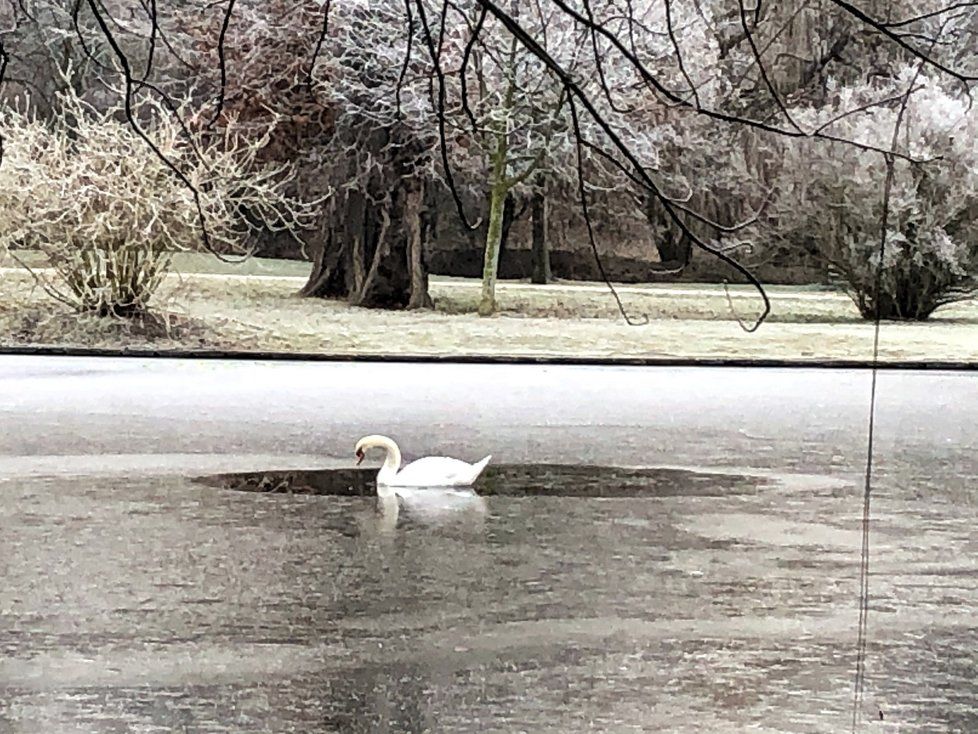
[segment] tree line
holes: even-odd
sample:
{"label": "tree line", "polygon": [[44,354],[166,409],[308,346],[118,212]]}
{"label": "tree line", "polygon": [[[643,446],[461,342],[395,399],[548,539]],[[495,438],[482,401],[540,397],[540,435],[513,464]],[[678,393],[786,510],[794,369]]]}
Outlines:
{"label": "tree line", "polygon": [[120,316],[146,310],[175,250],[203,248],[223,258],[248,253],[255,234],[278,229],[300,240],[313,265],[302,294],[382,308],[429,308],[425,249],[441,222],[478,234],[483,263],[480,314],[493,314],[500,253],[515,218],[530,219],[533,280],[550,280],[548,223],[559,217],[591,252],[603,276],[603,258],[623,236],[639,237],[664,278],[687,269],[694,258],[716,258],[734,279],[755,285],[767,309],[766,295],[751,266],[772,259],[810,258],[849,294],[865,317],[926,319],[939,306],[974,295],[978,281],[978,165],[970,91],[978,75],[976,3],[791,0],[782,3],[736,0],[234,0],[214,3],[198,0],[19,0],[0,13],[3,160],[0,164],[0,243],[15,254],[28,247],[45,253],[56,275],[35,274],[52,295],[82,310]]}

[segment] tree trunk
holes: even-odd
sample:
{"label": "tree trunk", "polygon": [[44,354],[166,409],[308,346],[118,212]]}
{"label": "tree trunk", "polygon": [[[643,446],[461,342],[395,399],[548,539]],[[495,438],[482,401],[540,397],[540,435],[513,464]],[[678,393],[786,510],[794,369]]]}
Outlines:
{"label": "tree trunk", "polygon": [[350,255],[352,282],[351,292],[358,293],[362,291],[366,279],[365,264],[366,256],[365,249],[369,235],[367,230],[370,223],[367,220],[366,201],[364,195],[360,192],[351,192],[353,204],[348,206],[343,220],[346,224],[346,236],[344,242],[348,244],[350,251]]}
{"label": "tree trunk", "polygon": [[495,186],[492,190],[490,202],[490,207],[485,254],[481,297],[478,309],[478,313],[482,316],[492,315],[496,310],[495,289],[497,278],[499,250],[501,239],[504,202],[506,194],[501,186]]}
{"label": "tree trunk", "polygon": [[478,312],[481,316],[488,316],[496,311],[495,288],[497,277],[505,202],[509,190],[506,184],[505,171],[508,149],[506,135],[504,131],[497,134],[497,146],[493,162],[490,202],[489,221],[488,221],[481,294]]}
{"label": "tree trunk", "polygon": [[501,264],[504,260],[508,249],[510,232],[515,219],[516,209],[514,197],[510,191],[506,196],[504,201],[502,219],[502,226],[498,259]]}
{"label": "tree trunk", "polygon": [[369,257],[370,265],[362,283],[358,284],[349,299],[353,305],[366,307],[403,308],[406,304],[409,288],[406,284],[406,269],[397,267],[398,256],[403,255],[402,263],[407,263],[405,239],[402,253],[400,244],[390,236],[392,216],[398,220],[394,222],[395,238],[399,229],[404,230],[404,223],[398,216],[397,204],[392,202],[389,206],[378,206],[376,212],[364,221],[363,247],[358,267],[364,269]]}
{"label": "tree trunk", "polygon": [[645,214],[654,234],[654,244],[658,252],[660,263],[660,269],[680,272],[689,264],[692,254],[692,245],[688,238],[674,224],[657,198],[651,196],[646,200]]}
{"label": "tree trunk", "polygon": [[531,200],[532,218],[531,273],[531,282],[537,284],[548,284],[552,279],[548,237],[547,214],[548,207],[545,195],[539,191],[535,191]]}
{"label": "tree trunk", "polygon": [[692,254],[692,247],[687,235],[670,230],[655,243],[657,248],[662,266],[672,268],[680,268],[689,264]]}
{"label": "tree trunk", "polygon": [[[318,243],[313,245],[314,256],[312,270],[306,283],[300,292],[301,296],[328,298],[342,298],[347,296],[353,288],[352,249],[344,246],[352,232],[357,230],[356,226],[350,226],[347,232],[341,232],[335,225],[337,218],[337,211],[341,209],[351,213],[355,210],[355,206],[349,206],[349,195],[341,207],[334,205],[327,208],[323,215],[317,234]],[[355,221],[355,216],[345,221],[350,225]]]}
{"label": "tree trunk", "polygon": [[[346,189],[330,198],[314,257],[312,273],[300,294],[313,297],[344,298],[356,306],[394,309],[428,307],[432,304],[427,292],[428,282],[422,249],[426,232],[423,223],[427,179],[424,173],[428,152],[411,137],[411,133],[396,126],[384,127],[369,124],[361,136],[358,132],[350,142],[350,148],[359,152],[345,160],[349,181],[362,181],[361,188]],[[378,167],[369,176],[362,176],[362,151],[369,151]],[[344,170],[337,168],[337,175],[343,176]]]}
{"label": "tree trunk", "polygon": [[[369,177],[363,189],[348,189],[330,198],[316,244],[312,271],[301,295],[323,298],[344,298],[352,304],[369,308],[423,308],[432,306],[428,291],[428,275],[423,258],[424,234],[423,219],[427,181],[419,164],[427,154],[409,145],[391,145],[399,138],[397,129],[373,128],[362,145],[378,152],[378,159],[382,161],[380,173]],[[349,161],[351,181],[358,175],[358,159]]]}
{"label": "tree trunk", "polygon": [[316,248],[312,272],[301,294],[306,296],[347,299],[351,304],[364,307],[393,309],[431,307],[431,302],[427,292],[427,272],[424,264],[421,216],[425,185],[423,180],[408,178],[385,199],[371,201],[363,192],[350,191],[332,207],[320,237],[320,246]]}
{"label": "tree trunk", "polygon": [[409,309],[430,308],[433,304],[428,291],[428,274],[424,264],[423,249],[425,226],[423,219],[424,199],[424,186],[409,187],[405,197],[404,213],[408,252],[408,269],[410,276],[410,293],[408,303]]}

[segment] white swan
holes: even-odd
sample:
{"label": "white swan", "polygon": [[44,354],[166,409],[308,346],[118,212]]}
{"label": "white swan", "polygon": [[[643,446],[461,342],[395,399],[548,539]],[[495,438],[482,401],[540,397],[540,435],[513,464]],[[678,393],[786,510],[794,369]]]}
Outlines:
{"label": "white swan", "polygon": [[396,443],[388,437],[380,435],[371,435],[361,438],[357,443],[355,449],[358,465],[363,461],[366,451],[372,448],[383,448],[387,451],[385,461],[377,476],[377,486],[404,487],[466,487],[474,483],[491,459],[491,455],[474,464],[447,457],[426,457],[413,462],[401,468],[401,453]]}

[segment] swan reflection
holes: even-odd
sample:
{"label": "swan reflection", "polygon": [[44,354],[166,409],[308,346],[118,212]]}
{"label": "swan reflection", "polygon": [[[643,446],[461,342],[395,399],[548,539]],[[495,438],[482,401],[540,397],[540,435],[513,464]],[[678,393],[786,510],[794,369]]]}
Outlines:
{"label": "swan reflection", "polygon": [[486,500],[469,488],[423,487],[390,487],[379,485],[377,491],[377,505],[378,529],[390,531],[397,527],[399,519],[430,526],[442,526],[453,525],[482,527],[488,510]]}

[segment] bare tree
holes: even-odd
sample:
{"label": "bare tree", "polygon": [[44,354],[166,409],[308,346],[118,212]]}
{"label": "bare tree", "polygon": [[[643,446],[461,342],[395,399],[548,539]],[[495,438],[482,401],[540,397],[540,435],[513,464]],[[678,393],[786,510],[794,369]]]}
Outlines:
{"label": "bare tree", "polygon": [[305,238],[313,267],[302,294],[313,297],[341,298],[360,306],[394,308],[431,306],[421,245],[427,226],[428,189],[434,175],[431,158],[438,139],[431,129],[432,113],[423,70],[401,67],[407,45],[404,37],[389,30],[400,23],[403,6],[390,2],[347,4],[330,9],[311,2],[240,0],[228,14],[184,15],[179,21],[183,45],[221,51],[209,57],[197,53],[198,74],[207,80],[214,106],[213,126],[220,129],[233,112],[235,125],[246,124],[256,135],[274,120],[278,130],[263,155],[267,161],[296,163],[295,194],[309,197],[332,193],[321,210],[316,229]]}
{"label": "bare tree", "polygon": [[[473,182],[483,181],[488,201],[488,217],[484,255],[482,293],[478,311],[485,316],[495,312],[495,288],[502,245],[515,216],[515,200],[518,192],[528,199],[536,176],[558,161],[553,150],[569,126],[565,105],[567,101],[555,76],[496,20],[489,18],[486,9],[471,1],[461,18],[461,28],[447,28],[448,44],[442,56],[445,67],[457,70],[449,91],[455,104],[448,108],[446,117],[452,148],[451,164]],[[566,36],[568,28],[552,10],[544,11],[541,6],[523,8],[521,3],[511,2],[507,10],[537,31],[552,52],[560,55],[568,67],[574,67],[574,57],[581,53],[579,38]]]}
{"label": "bare tree", "polygon": [[404,6],[390,2],[376,2],[362,6],[351,5],[334,9],[331,19],[333,33],[326,37],[311,75],[318,95],[334,113],[334,130],[324,153],[330,162],[329,178],[338,184],[338,192],[324,221],[324,235],[316,252],[313,274],[303,292],[308,295],[345,296],[355,305],[416,308],[431,306],[422,249],[424,233],[430,225],[426,220],[429,188],[434,179],[433,157],[438,139],[431,127],[433,112],[427,88],[429,70],[411,60],[408,38],[390,33],[391,26],[399,23]]}

